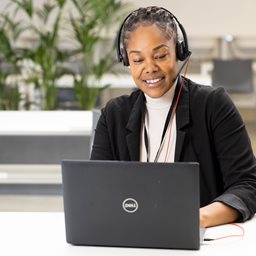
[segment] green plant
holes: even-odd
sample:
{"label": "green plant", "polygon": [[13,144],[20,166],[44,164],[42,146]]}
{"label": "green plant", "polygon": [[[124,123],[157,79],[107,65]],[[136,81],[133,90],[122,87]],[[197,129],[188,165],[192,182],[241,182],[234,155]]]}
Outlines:
{"label": "green plant", "polygon": [[[33,4],[33,0],[11,0],[17,7],[17,11],[23,11],[27,16],[27,29],[34,35],[33,42],[33,46],[22,49],[23,60],[30,60],[33,64],[30,68],[30,74],[25,81],[29,83],[33,82],[36,87],[40,92],[40,104],[42,110],[52,110],[56,109],[56,95],[57,93],[56,82],[61,76],[67,72],[62,64],[68,56],[68,53],[59,49],[59,36],[60,24],[64,6],[67,0],[60,0],[44,2],[41,8],[35,9]],[[50,30],[48,30],[50,19],[53,19],[53,25]],[[52,13],[56,13],[54,17]],[[37,19],[37,23],[33,22]]]}
{"label": "green plant", "polygon": [[[117,25],[125,13],[128,5],[116,0],[46,0],[37,8],[33,0],[9,0],[8,6],[12,10],[1,15],[0,24],[0,108],[5,109],[18,108],[22,101],[26,109],[33,104],[39,104],[39,108],[43,110],[52,110],[56,109],[57,103],[57,81],[65,74],[71,74],[74,79],[74,89],[81,109],[90,109],[94,108],[96,100],[100,92],[110,85],[102,83],[102,76],[106,73],[112,72],[115,60],[114,46],[109,43],[108,33],[113,24]],[[32,84],[40,97],[40,101],[30,102],[28,95],[24,94],[22,99],[19,90],[20,85],[25,83],[29,89]],[[64,50],[60,48],[60,41],[67,39],[62,35],[64,25],[71,29],[71,41],[72,49]],[[63,18],[63,11],[68,1],[71,6],[69,16],[65,21]],[[7,85],[7,81],[13,74],[16,78],[15,82]],[[70,57],[75,61],[77,68],[73,69]],[[21,42],[22,47],[17,47],[16,42]],[[20,19],[17,18],[18,14],[22,14]]]}
{"label": "green plant", "polygon": [[[120,21],[126,11],[127,5],[120,2],[122,1],[112,0],[107,0],[103,1],[99,0],[71,0],[78,14],[76,17],[73,13],[70,13],[70,22],[72,30],[72,40],[74,40],[78,46],[73,52],[73,56],[75,56],[79,63],[77,71],[73,73],[74,79],[74,84],[75,90],[81,109],[91,109],[95,107],[95,103],[98,96],[101,91],[107,88],[110,84],[102,84],[100,83],[102,76],[106,73],[111,72],[115,61],[114,46],[109,47],[106,43],[106,36],[111,25]],[[96,59],[96,51],[101,58]],[[99,47],[101,43],[103,46]]]}
{"label": "green plant", "polygon": [[21,26],[18,22],[14,22],[7,14],[1,14],[0,17],[0,110],[16,110],[19,108],[19,104],[21,100],[21,95],[18,87],[14,79],[12,83],[8,82],[8,78],[15,76],[20,74],[20,69],[18,64],[19,58],[17,53],[15,44],[22,30]]}

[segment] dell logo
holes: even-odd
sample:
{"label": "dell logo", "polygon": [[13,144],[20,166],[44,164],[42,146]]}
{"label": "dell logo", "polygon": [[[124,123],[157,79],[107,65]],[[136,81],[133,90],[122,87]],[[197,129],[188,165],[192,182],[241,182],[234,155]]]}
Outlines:
{"label": "dell logo", "polygon": [[129,213],[133,213],[137,211],[138,209],[138,204],[136,200],[132,198],[128,198],[124,200],[122,206],[125,211]]}

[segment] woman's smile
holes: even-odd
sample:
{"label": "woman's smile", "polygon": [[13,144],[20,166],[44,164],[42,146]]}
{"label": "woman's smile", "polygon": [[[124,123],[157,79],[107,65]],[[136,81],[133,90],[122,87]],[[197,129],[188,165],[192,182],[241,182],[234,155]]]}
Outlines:
{"label": "woman's smile", "polygon": [[132,31],[127,46],[127,50],[130,66],[132,76],[138,88],[142,90],[144,93],[153,98],[158,98],[165,94],[173,85],[173,79],[175,78],[177,71],[177,62],[175,50],[175,44],[173,40],[168,40],[160,29],[154,25],[141,26]]}
{"label": "woman's smile", "polygon": [[164,76],[162,77],[161,77],[153,79],[147,79],[142,81],[150,88],[154,88],[160,86],[161,86],[162,83],[165,78]]}

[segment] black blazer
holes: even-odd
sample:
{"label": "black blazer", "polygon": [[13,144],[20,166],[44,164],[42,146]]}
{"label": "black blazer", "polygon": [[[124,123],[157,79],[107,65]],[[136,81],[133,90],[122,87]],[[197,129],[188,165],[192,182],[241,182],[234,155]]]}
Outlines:
{"label": "black blazer", "polygon": [[[208,86],[199,85],[188,79],[185,79],[176,113],[177,136],[175,154],[175,161],[187,162],[191,161],[200,163],[200,192],[201,206],[204,206],[213,201],[220,201],[238,210],[241,214],[240,220],[243,221],[253,216],[256,211],[256,162],[244,124],[239,113],[229,97],[222,88],[214,89]],[[140,134],[142,122],[142,112],[144,108],[144,95],[142,91],[137,90],[128,96],[123,96],[110,100],[102,112],[95,131],[95,137],[91,155],[91,159],[109,160],[140,161]]]}

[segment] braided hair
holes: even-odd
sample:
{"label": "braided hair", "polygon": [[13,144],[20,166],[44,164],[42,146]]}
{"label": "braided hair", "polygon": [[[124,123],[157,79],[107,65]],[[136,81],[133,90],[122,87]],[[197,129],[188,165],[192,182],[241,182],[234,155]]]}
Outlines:
{"label": "braided hair", "polygon": [[121,40],[124,48],[127,48],[128,41],[130,37],[131,32],[133,32],[138,27],[141,25],[146,26],[155,24],[159,29],[163,32],[167,39],[173,39],[175,44],[176,44],[177,40],[177,26],[175,22],[172,14],[166,10],[160,7],[154,6],[144,8],[140,8],[132,12],[130,16],[125,23],[123,29]]}

